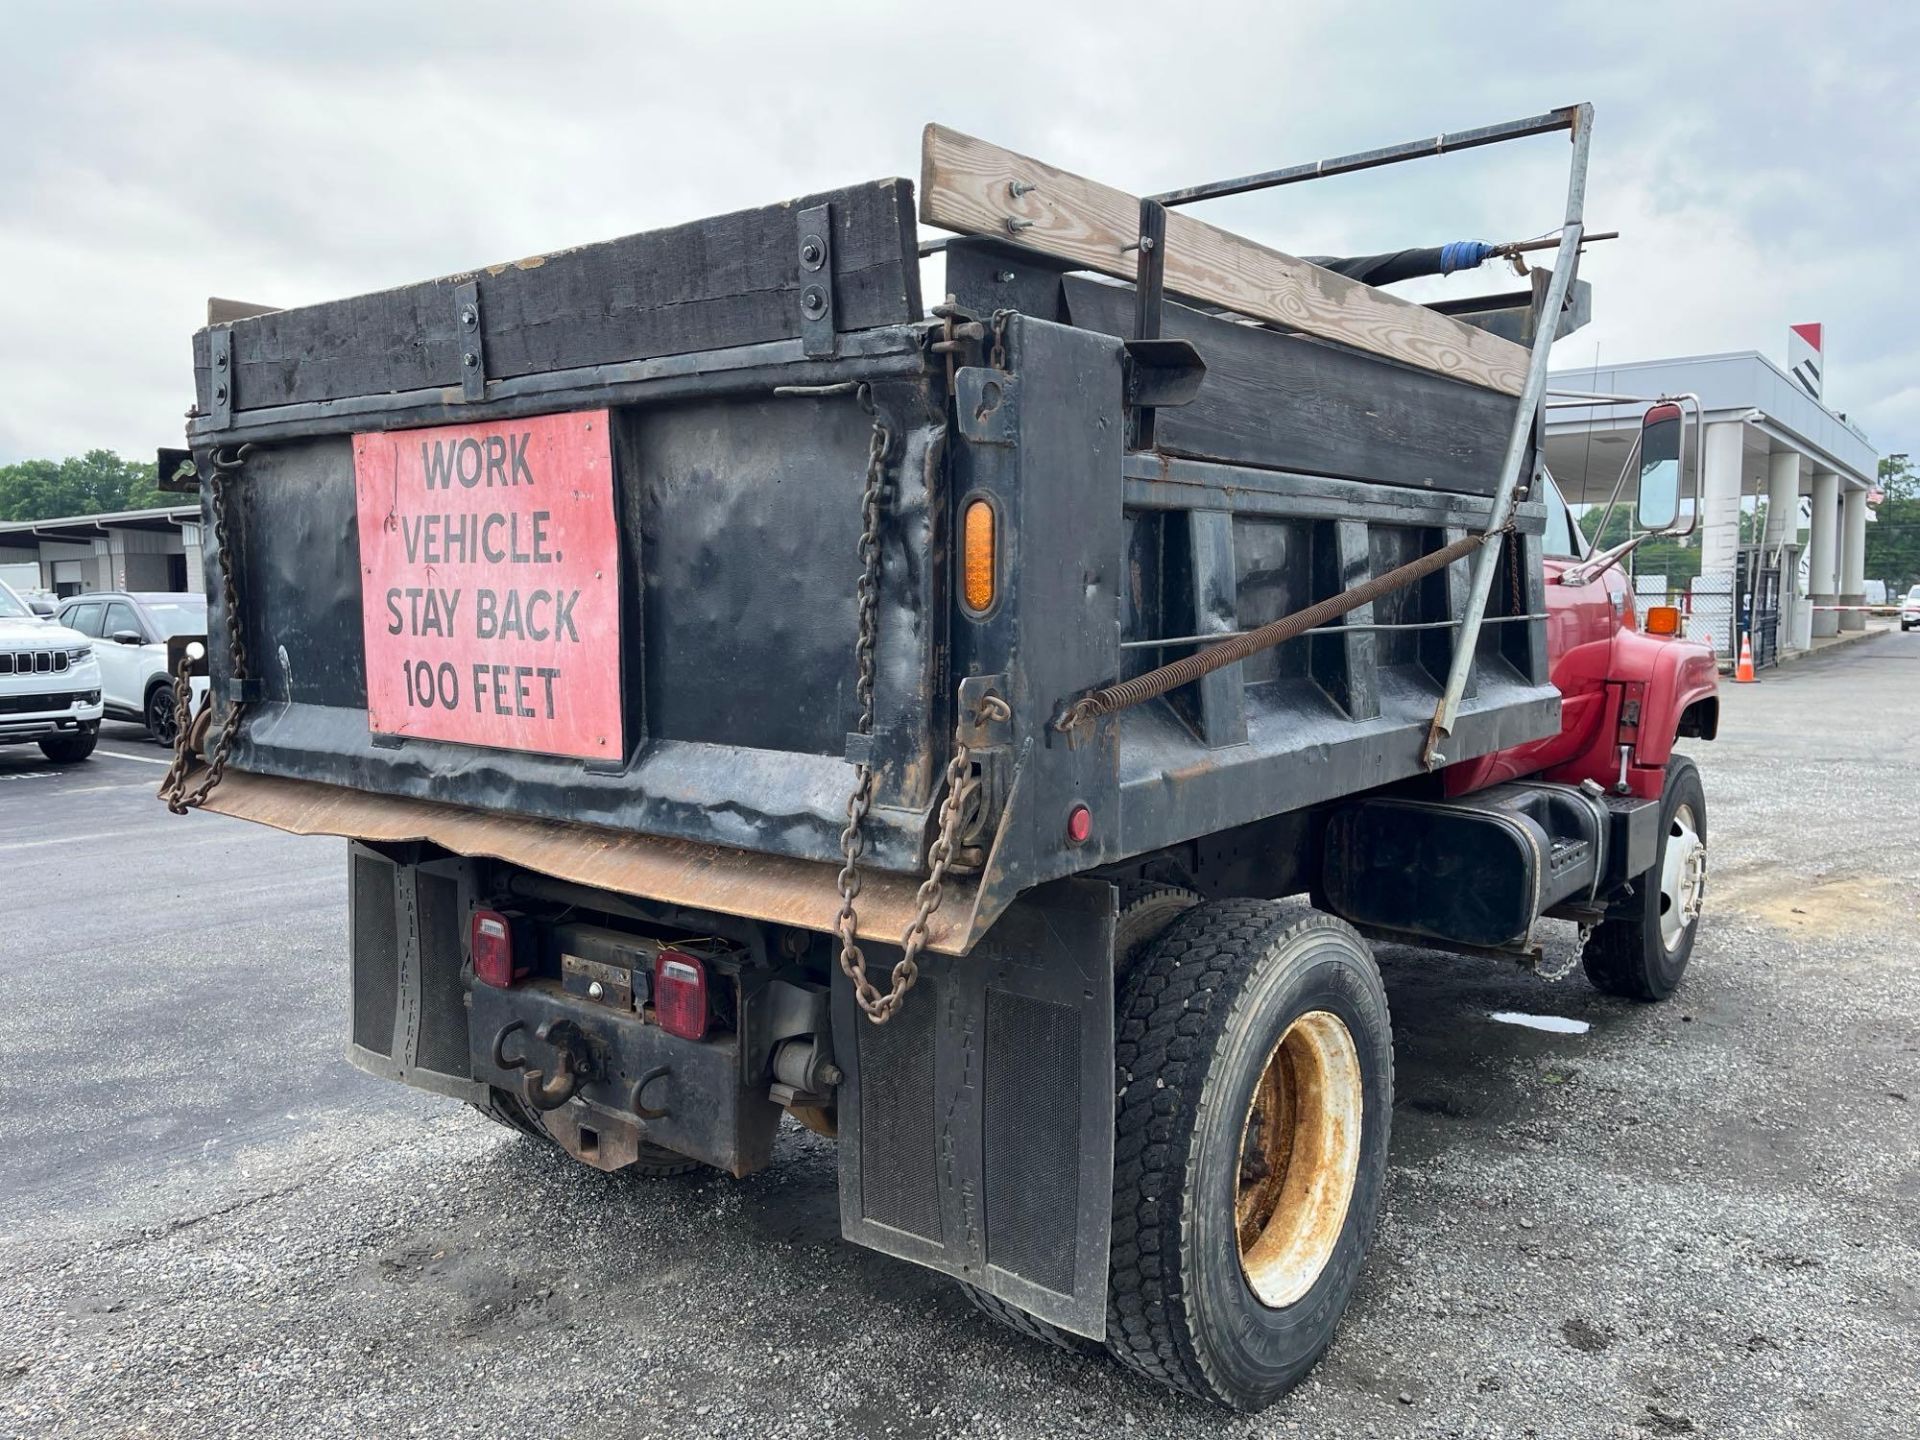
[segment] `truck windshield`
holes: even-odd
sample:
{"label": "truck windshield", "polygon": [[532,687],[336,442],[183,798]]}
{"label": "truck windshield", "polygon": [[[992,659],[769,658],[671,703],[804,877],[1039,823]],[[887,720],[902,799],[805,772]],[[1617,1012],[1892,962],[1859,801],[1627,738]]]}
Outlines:
{"label": "truck windshield", "polygon": [[1584,547],[1580,540],[1580,532],[1560,491],[1550,476],[1542,474],[1543,495],[1547,508],[1547,522],[1542,545],[1542,553],[1547,557],[1579,559],[1584,555]]}

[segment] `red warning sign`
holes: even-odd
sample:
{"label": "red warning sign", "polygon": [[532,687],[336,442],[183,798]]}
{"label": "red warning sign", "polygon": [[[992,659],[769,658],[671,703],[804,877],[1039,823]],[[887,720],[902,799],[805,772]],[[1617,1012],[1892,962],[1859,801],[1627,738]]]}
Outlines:
{"label": "red warning sign", "polygon": [[620,585],[608,413],[603,410],[419,430],[357,434],[353,442],[363,593],[363,620],[369,723],[372,732],[595,759],[618,759],[624,753],[620,683]]}

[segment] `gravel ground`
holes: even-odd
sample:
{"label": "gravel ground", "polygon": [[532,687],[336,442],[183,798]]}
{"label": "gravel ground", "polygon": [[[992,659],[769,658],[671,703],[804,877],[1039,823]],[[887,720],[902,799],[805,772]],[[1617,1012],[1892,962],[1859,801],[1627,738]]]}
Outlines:
{"label": "gravel ground", "polygon": [[[776,1168],[743,1182],[697,1176],[652,1183],[593,1173],[446,1102],[360,1077],[343,1063],[344,881],[337,842],[295,840],[204,815],[175,821],[148,798],[158,751],[118,733],[91,765],[54,775],[33,752],[0,752],[0,847],[13,921],[0,935],[0,1434],[27,1436],[903,1436],[957,1434],[1912,1437],[1920,1369],[1920,845],[1920,637],[1894,634],[1804,663],[1727,697],[1722,741],[1701,746],[1715,855],[1707,918],[1687,983],[1671,1004],[1647,1008],[1601,998],[1577,975],[1550,985],[1492,962],[1386,951],[1400,1078],[1386,1219],[1341,1336],[1307,1385],[1260,1417],[1232,1417],[996,1330],[938,1277],[839,1243],[832,1146],[798,1130],[783,1136]],[[1589,1028],[1560,1034],[1492,1021],[1497,1010],[1566,1017]]]}

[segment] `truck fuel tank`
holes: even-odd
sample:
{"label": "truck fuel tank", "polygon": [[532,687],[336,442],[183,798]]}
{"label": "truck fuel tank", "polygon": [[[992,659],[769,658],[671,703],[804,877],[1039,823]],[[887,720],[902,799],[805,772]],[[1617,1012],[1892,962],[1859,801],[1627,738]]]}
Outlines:
{"label": "truck fuel tank", "polygon": [[1536,919],[1556,907],[1595,904],[1614,870],[1615,852],[1627,849],[1632,817],[1616,801],[1574,786],[1535,782],[1504,784],[1455,799],[1433,800],[1378,796],[1340,805],[1330,815],[1323,844],[1321,889],[1324,906],[1360,927],[1472,949],[1507,949],[1528,943]]}

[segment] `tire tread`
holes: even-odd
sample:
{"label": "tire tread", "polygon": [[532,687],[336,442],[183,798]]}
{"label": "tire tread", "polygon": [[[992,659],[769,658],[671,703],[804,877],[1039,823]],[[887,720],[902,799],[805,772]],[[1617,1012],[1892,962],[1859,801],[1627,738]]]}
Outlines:
{"label": "tire tread", "polygon": [[1099,1354],[1103,1348],[1099,1342],[1068,1331],[1031,1315],[1003,1299],[964,1281],[959,1281],[959,1287],[973,1306],[982,1314],[998,1324],[1031,1340],[1066,1353],[1082,1356]]}
{"label": "tire tread", "polygon": [[1116,1028],[1117,1101],[1114,1198],[1107,1349],[1125,1366],[1146,1378],[1210,1402],[1244,1408],[1192,1343],[1193,1314],[1182,1262],[1192,1243],[1192,1216],[1174,1198],[1189,1193],[1184,1180],[1210,1068],[1252,981],[1257,959],[1282,940],[1314,928],[1351,928],[1301,902],[1230,899],[1203,904],[1174,922],[1137,968]]}

